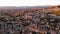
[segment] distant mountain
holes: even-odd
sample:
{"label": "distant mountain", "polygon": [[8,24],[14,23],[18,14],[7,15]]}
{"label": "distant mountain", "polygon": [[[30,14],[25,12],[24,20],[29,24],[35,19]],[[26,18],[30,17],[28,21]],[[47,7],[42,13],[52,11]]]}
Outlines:
{"label": "distant mountain", "polygon": [[22,9],[33,8],[48,8],[50,6],[22,6],[18,7],[14,6],[0,6],[0,9]]}

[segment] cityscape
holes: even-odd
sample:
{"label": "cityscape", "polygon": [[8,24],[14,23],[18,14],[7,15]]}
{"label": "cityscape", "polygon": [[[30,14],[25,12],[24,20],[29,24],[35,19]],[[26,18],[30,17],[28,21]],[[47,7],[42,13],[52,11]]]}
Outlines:
{"label": "cityscape", "polygon": [[32,7],[28,6],[29,7],[25,6],[24,8],[24,6],[18,7],[11,6],[11,7],[4,6],[0,7],[0,34],[60,34],[60,5],[56,6],[30,6]]}

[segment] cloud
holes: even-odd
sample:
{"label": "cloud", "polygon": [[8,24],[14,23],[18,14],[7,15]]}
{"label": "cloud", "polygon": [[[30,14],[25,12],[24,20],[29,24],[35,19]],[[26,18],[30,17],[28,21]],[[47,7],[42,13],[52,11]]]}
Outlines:
{"label": "cloud", "polygon": [[60,1],[54,0],[0,0],[0,6],[35,6],[40,5],[38,6],[43,5],[41,6],[46,5],[59,5],[60,3]]}

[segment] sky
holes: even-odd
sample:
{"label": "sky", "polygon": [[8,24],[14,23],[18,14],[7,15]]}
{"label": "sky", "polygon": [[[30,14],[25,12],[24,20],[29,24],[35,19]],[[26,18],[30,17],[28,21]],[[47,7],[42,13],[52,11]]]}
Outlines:
{"label": "sky", "polygon": [[60,5],[60,0],[0,0],[0,6],[39,6],[52,5]]}

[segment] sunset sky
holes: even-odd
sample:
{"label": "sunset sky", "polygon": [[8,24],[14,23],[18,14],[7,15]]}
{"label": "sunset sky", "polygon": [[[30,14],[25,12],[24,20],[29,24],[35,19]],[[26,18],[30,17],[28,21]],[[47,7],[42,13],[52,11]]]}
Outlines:
{"label": "sunset sky", "polygon": [[60,4],[60,0],[0,0],[0,6],[38,6],[51,5],[59,5]]}

